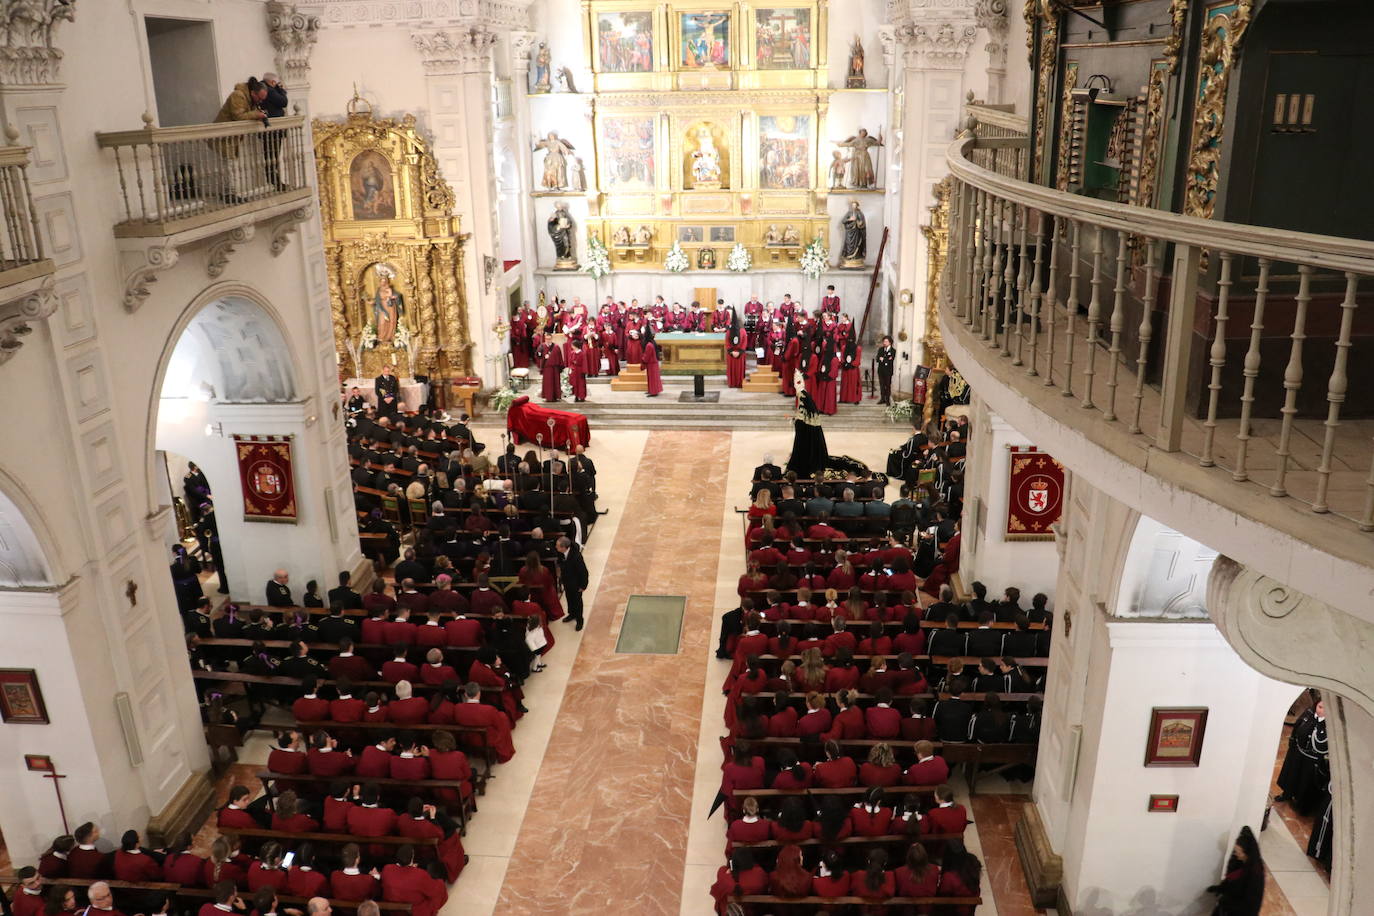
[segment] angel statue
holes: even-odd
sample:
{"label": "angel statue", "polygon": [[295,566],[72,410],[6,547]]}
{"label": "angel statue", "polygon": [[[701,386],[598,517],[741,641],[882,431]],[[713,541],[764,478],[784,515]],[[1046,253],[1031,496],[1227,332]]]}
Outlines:
{"label": "angel statue", "polygon": [[545,190],[556,191],[568,187],[568,173],[567,158],[575,148],[570,142],[560,138],[556,132],[550,132],[546,138],[535,143],[534,150],[544,149],[546,151],[542,184]]}

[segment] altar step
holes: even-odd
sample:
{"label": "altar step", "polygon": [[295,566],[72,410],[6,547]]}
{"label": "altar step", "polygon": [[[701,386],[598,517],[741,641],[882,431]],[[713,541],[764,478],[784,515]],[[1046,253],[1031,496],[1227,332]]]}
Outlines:
{"label": "altar step", "polygon": [[[593,393],[586,403],[557,406],[583,414],[588,418],[594,437],[597,429],[765,430],[790,430],[792,425],[788,416],[792,407],[791,399],[775,396],[777,400],[757,402],[691,403],[678,401],[676,392],[666,390],[659,398],[642,398],[642,403],[617,401],[597,403]],[[838,414],[823,419],[825,430],[870,430],[885,427],[901,432],[903,428],[889,420],[883,407],[872,404],[859,405],[841,405]]]}
{"label": "altar step", "polygon": [[[641,365],[628,364],[621,367],[619,374],[611,378],[609,382],[612,391],[630,391],[647,392],[647,375]],[[597,381],[603,377],[596,379],[589,379],[588,382]]]}
{"label": "altar step", "polygon": [[781,391],[781,378],[771,366],[761,366],[744,379],[741,390],[748,392],[766,392],[777,393]]}

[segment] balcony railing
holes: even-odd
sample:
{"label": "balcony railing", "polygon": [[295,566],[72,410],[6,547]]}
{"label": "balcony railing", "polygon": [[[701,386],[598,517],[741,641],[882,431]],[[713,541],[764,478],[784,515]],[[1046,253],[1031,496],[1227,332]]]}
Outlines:
{"label": "balcony railing", "polygon": [[[1374,420],[1343,418],[1352,370],[1368,380],[1374,347],[1354,334],[1357,306],[1374,298],[1374,243],[1207,220],[1076,196],[1009,178],[975,164],[981,139],[957,140],[946,157],[951,171],[949,254],[941,279],[942,320],[961,340],[986,345],[987,359],[1015,368],[1001,375],[1027,395],[1035,385],[1056,388],[1093,419],[1079,429],[1122,455],[1143,445],[1189,456],[1213,474],[1242,510],[1257,492],[1324,515],[1346,531],[1374,529]],[[1370,416],[1369,388],[1360,386],[1348,406]]]}
{"label": "balcony railing", "polygon": [[3,228],[0,232],[0,289],[54,273],[54,263],[44,256],[36,212],[33,205],[27,176],[28,148],[15,146],[0,147],[0,216],[3,220]]}
{"label": "balcony railing", "polygon": [[973,162],[983,168],[1004,176],[1024,180],[1029,176],[1030,150],[1028,120],[1011,111],[1011,106],[992,105],[974,100],[971,92],[965,105],[966,127],[978,137],[979,141],[970,154]]}
{"label": "balcony railing", "polygon": [[307,140],[304,117],[273,118],[266,128],[260,121],[228,122],[165,128],[147,126],[141,130],[97,133],[100,147],[112,150],[117,170],[123,219],[114,229],[119,237],[165,236],[210,225],[271,206],[309,197],[308,171],[314,164]]}

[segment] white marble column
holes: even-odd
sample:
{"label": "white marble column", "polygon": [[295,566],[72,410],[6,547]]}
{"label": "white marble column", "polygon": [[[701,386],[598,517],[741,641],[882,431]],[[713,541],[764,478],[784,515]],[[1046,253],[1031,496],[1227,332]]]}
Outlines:
{"label": "white marble column", "polygon": [[923,18],[896,23],[883,35],[893,44],[891,78],[894,89],[900,84],[903,101],[901,131],[902,169],[899,202],[901,232],[896,239],[896,284],[899,291],[911,291],[913,306],[898,305],[893,328],[894,339],[904,330],[908,339],[894,342],[899,352],[911,356],[898,365],[909,373],[909,367],[922,359],[920,340],[924,333],[927,259],[926,242],[918,227],[929,222],[934,184],[946,175],[945,152],[959,125],[967,82],[965,67],[978,30],[971,0],[964,4],[936,10],[921,10]]}
{"label": "white marble column", "polygon": [[986,93],[983,99],[991,104],[1001,104],[1004,100],[1007,71],[1009,23],[1007,17],[1006,0],[978,0],[975,10],[978,26],[987,32],[988,39],[985,50],[988,55]]}
{"label": "white marble column", "polygon": [[519,229],[521,242],[522,260],[520,267],[522,297],[533,301],[536,295],[537,241],[533,199],[529,194],[534,187],[533,158],[525,149],[528,138],[534,134],[529,103],[530,67],[538,36],[532,32],[511,32],[508,36],[510,58],[511,88],[510,92],[513,142],[519,187],[511,191],[519,196],[517,210],[521,215]]}
{"label": "white marble column", "polygon": [[428,30],[411,33],[413,44],[422,57],[433,136],[433,151],[441,173],[454,190],[463,231],[470,236],[464,244],[464,287],[472,344],[472,371],[488,385],[500,384],[505,377],[501,367],[487,358],[500,353],[501,344],[491,329],[502,312],[502,283],[499,267],[491,277],[484,276],[484,258],[499,258],[499,236],[491,106],[493,79],[492,50],[497,34],[480,26],[461,30]]}

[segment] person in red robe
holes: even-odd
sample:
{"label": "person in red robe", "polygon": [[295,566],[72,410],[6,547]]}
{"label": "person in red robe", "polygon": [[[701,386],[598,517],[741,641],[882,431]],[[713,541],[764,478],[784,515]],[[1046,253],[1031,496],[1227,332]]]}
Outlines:
{"label": "person in red robe", "polygon": [[643,346],[642,335],[646,332],[647,324],[642,315],[636,313],[630,316],[625,325],[625,363],[632,365],[638,365],[642,362]]}
{"label": "person in red robe", "polygon": [[361,857],[360,847],[356,844],[350,843],[343,847],[340,859],[342,868],[332,872],[329,879],[330,895],[335,900],[358,901],[376,899],[381,894],[381,884],[375,871],[371,874],[361,871],[359,864]]}
{"label": "person in red robe", "polygon": [[238,829],[259,829],[261,826],[250,812],[246,809],[252,793],[246,786],[236,785],[230,788],[227,805],[219,810],[217,817],[217,826]]}
{"label": "person in red robe", "polygon": [[398,835],[412,839],[433,839],[437,841],[436,848],[439,860],[444,869],[447,881],[451,883],[457,880],[466,862],[466,857],[457,823],[434,805],[426,804],[418,797],[413,797],[408,801],[407,813],[399,818],[396,824]]}
{"label": "person in red robe", "polygon": [[590,364],[591,352],[581,338],[577,337],[571,341],[571,346],[567,359],[570,380],[575,403],[585,402],[587,394],[587,385],[586,378],[588,374],[596,374]]}
{"label": "person in red robe", "polygon": [[226,879],[217,882],[212,885],[214,895],[213,902],[206,902],[199,909],[198,916],[223,916],[227,913],[246,913],[246,908],[242,900],[239,896],[236,884],[232,880]]}
{"label": "person in red robe", "polygon": [[454,724],[463,726],[484,728],[486,744],[496,752],[498,762],[507,762],[516,754],[511,735],[511,720],[504,711],[483,703],[481,697],[481,686],[475,683],[467,683],[463,689],[463,700],[454,711]]}
{"label": "person in red robe", "polygon": [[294,860],[288,872],[287,880],[283,891],[285,895],[305,898],[329,896],[329,883],[328,876],[316,870],[313,845],[306,841],[296,848]]}
{"label": "person in red robe", "polygon": [[193,887],[199,886],[203,876],[206,859],[191,852],[192,838],[189,833],[184,832],[168,847],[167,854],[163,862],[163,881]]}
{"label": "person in red robe", "polygon": [[121,836],[121,848],[113,853],[112,871],[116,880],[132,882],[151,882],[164,880],[162,864],[145,849],[141,847],[139,833],[134,830],[128,830]]}
{"label": "person in red robe", "polygon": [[530,360],[529,343],[531,334],[533,329],[531,324],[527,322],[525,312],[529,305],[525,302],[525,307],[515,313],[511,318],[510,326],[511,342],[511,351],[514,368],[528,368]]}
{"label": "person in red robe", "polygon": [[406,845],[398,849],[395,863],[386,865],[381,872],[382,898],[384,902],[411,903],[413,916],[435,916],[448,899],[447,887],[440,881],[432,877],[424,870],[415,865],[415,852],[412,846]]}
{"label": "person in red robe", "polygon": [[833,342],[825,341],[818,356],[813,359],[813,365],[816,369],[815,401],[820,412],[829,415],[835,414],[837,410],[837,388],[840,366],[840,358],[835,352]]}
{"label": "person in red robe", "polygon": [[395,829],[396,815],[391,809],[380,805],[379,791],[376,784],[367,784],[362,787],[359,804],[349,811],[347,817],[347,832],[357,837],[379,837],[392,835]]}
{"label": "person in red robe", "polygon": [[429,703],[424,698],[413,696],[413,685],[408,681],[402,680],[395,685],[396,700],[387,705],[389,720],[399,725],[412,725],[424,723],[429,711]]}
{"label": "person in red robe", "polygon": [[599,370],[611,376],[618,376],[620,369],[620,360],[614,337],[609,336],[602,340],[599,351],[596,355],[599,359],[605,361],[604,371],[598,365]]}
{"label": "person in red robe", "polygon": [[65,835],[54,839],[50,849],[40,856],[38,868],[40,876],[44,878],[55,878],[66,877],[68,873],[68,860],[71,850],[75,848],[76,842],[73,836]]}
{"label": "person in red robe", "polygon": [[100,836],[100,828],[93,823],[88,822],[79,826],[73,834],[78,845],[68,855],[68,876],[75,878],[111,878],[111,864],[109,855],[98,850],[96,844]]}
{"label": "person in red robe", "polygon": [[[975,856],[968,852],[961,840],[950,840],[943,854],[941,873],[936,896],[947,897],[978,897],[981,892],[981,880],[982,864]],[[976,906],[942,906],[941,910],[954,916],[973,916]]]}
{"label": "person in red robe", "polygon": [[15,873],[20,885],[18,892],[11,894],[11,910],[15,916],[40,916],[44,911],[44,901],[42,881],[37,869],[31,866],[24,866]]}
{"label": "person in red robe", "polygon": [[306,833],[318,831],[320,826],[319,822],[300,810],[299,800],[294,790],[286,790],[277,798],[271,822],[271,830],[299,833]]}
{"label": "person in red robe", "polygon": [[561,371],[564,366],[562,349],[551,341],[547,341],[540,347],[541,361],[541,395],[544,400],[550,402],[556,402],[561,401]]}
{"label": "person in red robe", "polygon": [[852,331],[846,341],[841,359],[839,399],[840,403],[861,404],[863,397],[861,377],[862,359],[862,348],[858,343]]}
{"label": "person in red robe", "polygon": [[733,388],[741,388],[744,380],[746,369],[746,341],[736,319],[726,333],[726,366],[727,386]]}
{"label": "person in red robe", "polygon": [[643,354],[642,358],[647,384],[647,397],[656,397],[663,392],[658,348],[651,331],[646,328],[643,341]]}
{"label": "person in red robe", "polygon": [[511,722],[517,722],[525,710],[523,703],[523,692],[506,679],[504,670],[500,665],[499,657],[494,647],[484,646],[478,650],[477,658],[473,660],[467,673],[469,682],[485,688],[499,688],[503,708]]}
{"label": "person in red robe", "polygon": [[459,788],[440,787],[433,790],[435,798],[449,805],[460,806],[473,793],[472,770],[467,755],[458,748],[453,734],[445,730],[436,730],[432,735],[428,755],[432,778],[439,780],[449,780],[463,782]]}

